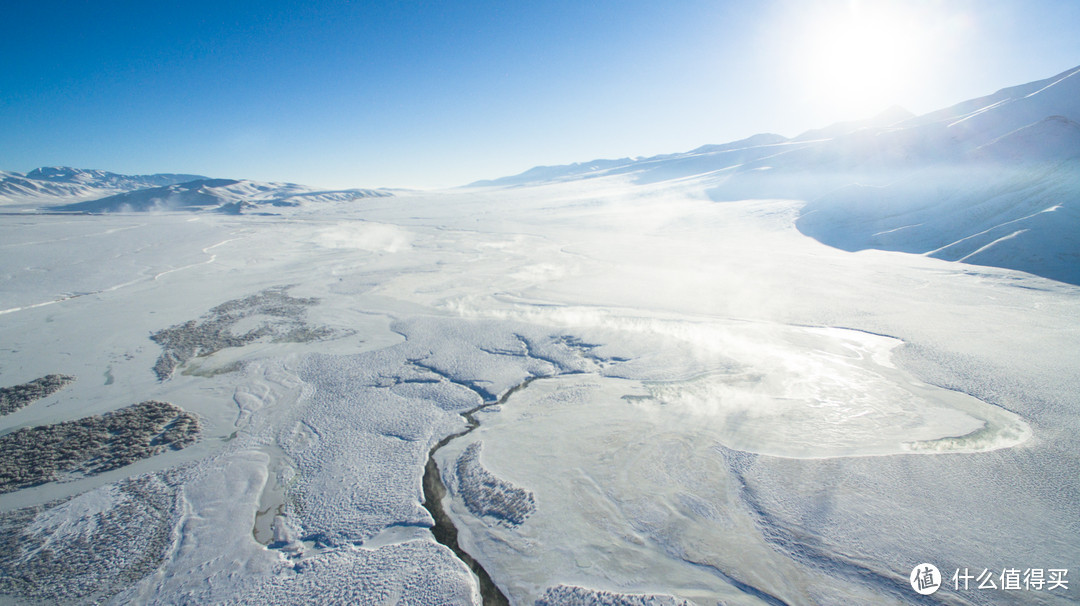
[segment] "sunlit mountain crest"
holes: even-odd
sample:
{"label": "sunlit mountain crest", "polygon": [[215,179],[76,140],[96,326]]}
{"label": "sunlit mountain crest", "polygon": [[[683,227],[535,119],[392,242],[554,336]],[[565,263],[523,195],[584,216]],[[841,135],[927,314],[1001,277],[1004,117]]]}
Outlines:
{"label": "sunlit mountain crest", "polygon": [[363,198],[392,196],[389,191],[368,189],[327,190],[289,183],[270,183],[245,180],[223,179],[198,179],[193,181],[123,193],[99,199],[60,206],[57,210],[95,213],[185,210],[211,210],[235,214],[264,207],[297,207],[307,203],[332,202],[347,202]]}
{"label": "sunlit mountain crest", "polygon": [[41,167],[24,174],[13,172],[0,171],[0,203],[10,202],[56,204],[58,199],[93,199],[124,192],[179,183],[207,178],[199,175],[180,174],[126,175],[100,170],[65,167]]}
{"label": "sunlit mountain crest", "polygon": [[[689,152],[641,158],[601,159],[568,165],[537,167],[516,175],[474,183],[478,186],[513,185],[559,179],[590,178],[614,174],[633,174],[640,183],[718,171],[733,174],[766,167],[775,169],[836,171],[866,166],[878,168],[960,160],[966,153],[1017,130],[1054,115],[1080,122],[1080,66],[1049,78],[1004,89],[993,94],[962,102],[918,117],[896,105],[869,119],[847,121],[808,131],[790,139],[774,134],[761,134],[723,145],[705,145]],[[1031,148],[1030,153],[1043,153]]]}

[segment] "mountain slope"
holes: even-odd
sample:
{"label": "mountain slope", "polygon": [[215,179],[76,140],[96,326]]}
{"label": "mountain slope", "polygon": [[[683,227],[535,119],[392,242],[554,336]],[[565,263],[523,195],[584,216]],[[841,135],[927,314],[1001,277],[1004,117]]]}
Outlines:
{"label": "mountain slope", "polygon": [[[876,175],[821,195],[805,206],[797,223],[798,230],[827,244],[851,251],[872,248],[917,253],[954,261],[1015,269],[1073,284],[1080,284],[1080,122],[1080,72],[1075,72],[1030,91],[1031,86],[1008,89],[1015,96],[986,98],[988,105],[942,127],[953,116],[945,113],[943,119],[898,131],[894,138],[932,128],[940,132],[938,152],[949,151],[938,161],[926,160]],[[1037,115],[1041,117],[1002,134],[1002,131]]]}
{"label": "mountain slope", "polygon": [[60,206],[54,210],[94,213],[187,210],[210,210],[235,214],[265,206],[280,207],[294,207],[313,202],[346,202],[363,198],[392,196],[389,192],[379,190],[357,189],[327,191],[290,183],[268,183],[244,180],[218,179],[200,179],[183,183],[137,190],[93,200]]}
{"label": "mountain slope", "polygon": [[807,201],[795,225],[801,232],[829,245],[851,251],[873,248],[928,255],[953,261],[1015,269],[1080,285],[1080,66],[1046,79],[1006,89],[917,117],[895,107],[870,120],[838,123],[788,140],[778,135],[760,135],[721,146],[704,146],[690,152],[644,159],[602,160],[559,167],[540,167],[515,176],[472,185],[515,185],[625,174],[638,183],[690,177],[700,178],[709,197],[717,202],[757,198],[787,198]]}
{"label": "mountain slope", "polygon": [[52,204],[97,198],[140,189],[163,186],[206,178],[198,175],[176,174],[125,175],[99,170],[91,170],[66,167],[42,167],[25,174],[13,172],[0,172],[0,204]]}
{"label": "mountain slope", "polygon": [[467,187],[513,186],[607,176],[619,174],[633,174],[637,183],[647,183],[694,175],[736,166],[749,160],[770,156],[783,150],[782,146],[790,142],[781,135],[763,133],[742,140],[720,145],[706,145],[685,153],[667,154],[644,158],[599,159],[588,162],[563,165],[535,167],[517,175],[470,183]]}

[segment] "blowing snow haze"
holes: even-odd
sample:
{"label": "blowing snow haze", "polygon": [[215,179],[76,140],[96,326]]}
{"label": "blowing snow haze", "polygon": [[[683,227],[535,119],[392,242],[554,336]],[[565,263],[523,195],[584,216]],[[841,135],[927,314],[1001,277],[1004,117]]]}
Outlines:
{"label": "blowing snow haze", "polygon": [[519,174],[444,190],[337,189],[255,179],[240,173],[126,175],[64,166],[0,174],[0,554],[0,600],[23,604],[697,604],[1077,604],[1080,550],[1080,156],[1080,67],[918,116],[896,107],[867,120],[840,122],[793,137],[765,134],[672,154],[537,167]]}

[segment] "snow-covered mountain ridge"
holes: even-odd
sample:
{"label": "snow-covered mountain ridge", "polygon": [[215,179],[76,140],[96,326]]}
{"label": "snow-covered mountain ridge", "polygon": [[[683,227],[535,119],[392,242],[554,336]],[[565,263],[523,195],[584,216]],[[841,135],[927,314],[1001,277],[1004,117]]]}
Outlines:
{"label": "snow-covered mountain ridge", "polygon": [[600,159],[563,165],[534,167],[520,174],[470,183],[473,187],[509,186],[607,176],[615,174],[631,174],[639,183],[686,177],[717,171],[724,177],[767,170],[850,172],[854,169],[895,168],[962,159],[977,148],[1024,127],[1035,124],[1053,115],[1080,122],[1080,70],[1079,66],[1050,78],[1003,89],[993,94],[959,103],[918,117],[895,105],[870,119],[847,121],[808,131],[792,138],[772,133],[763,133],[722,145],[705,145],[688,152],[659,155],[645,158]]}
{"label": "snow-covered mountain ridge", "polygon": [[1012,87],[917,117],[895,107],[869,120],[840,123],[787,139],[779,135],[757,135],[732,144],[704,146],[689,152],[641,159],[597,160],[582,164],[535,168],[518,175],[472,184],[476,186],[519,186],[533,183],[626,175],[639,184],[686,178],[700,179],[712,201],[782,198],[806,201],[796,225],[802,233],[844,250],[882,249],[922,254],[955,261],[1014,269],[1080,285],[1080,66],[1047,79]]}
{"label": "snow-covered mountain ridge", "polygon": [[238,214],[265,206],[279,207],[295,207],[308,203],[347,202],[361,198],[388,197],[394,194],[384,190],[362,189],[327,190],[298,184],[229,179],[212,179],[205,176],[182,174],[125,175],[105,171],[61,167],[42,167],[25,174],[0,171],[0,203],[53,211],[91,213],[163,211],[173,210],[212,211]]}
{"label": "snow-covered mountain ridge", "polygon": [[25,174],[0,170],[0,203],[22,203],[26,204],[53,203],[58,199],[67,201],[92,199],[140,189],[165,186],[183,182],[207,178],[199,175],[179,174],[125,175],[100,170],[92,170],[67,167],[40,167]]}
{"label": "snow-covered mountain ridge", "polygon": [[64,205],[56,210],[96,213],[113,212],[132,212],[162,210],[210,210],[235,214],[265,206],[280,207],[293,207],[312,202],[346,202],[363,198],[393,196],[388,191],[364,189],[335,190],[329,191],[291,183],[269,183],[246,180],[216,179],[200,179],[188,182],[127,192],[95,200]]}

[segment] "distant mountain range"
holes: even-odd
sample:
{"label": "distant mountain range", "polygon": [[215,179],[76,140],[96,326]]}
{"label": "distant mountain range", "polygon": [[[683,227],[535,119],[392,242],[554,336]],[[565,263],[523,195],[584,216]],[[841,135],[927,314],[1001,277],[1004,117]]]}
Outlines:
{"label": "distant mountain range", "polygon": [[99,170],[89,170],[66,167],[42,167],[25,174],[13,172],[0,171],[0,203],[19,203],[30,204],[38,202],[54,203],[58,200],[85,199],[97,198],[145,188],[165,186],[200,179],[207,179],[203,176],[182,174],[125,175]]}
{"label": "distant mountain range", "polygon": [[181,174],[125,175],[99,170],[90,170],[65,167],[45,167],[26,173],[0,172],[0,203],[34,207],[40,210],[89,213],[164,211],[170,210],[211,211],[239,214],[243,212],[262,211],[269,207],[296,207],[307,203],[346,202],[363,198],[393,196],[389,191],[366,189],[326,190],[290,183],[268,183],[245,180],[213,179],[204,176]]}
{"label": "distant mountain range", "polygon": [[872,248],[922,254],[954,261],[1015,269],[1073,284],[1080,284],[1080,67],[1050,78],[1010,88],[917,117],[896,107],[870,120],[837,124],[789,139],[776,134],[762,134],[729,144],[704,146],[689,152],[637,159],[599,160],[569,165],[534,168],[518,175],[471,184],[475,186],[509,186],[623,175],[640,184],[693,176],[705,183],[707,195],[715,201],[774,198],[806,200],[796,225],[801,232],[829,245],[852,251]]}
{"label": "distant mountain range", "polygon": [[212,210],[234,214],[262,209],[266,207],[297,207],[306,203],[345,202],[365,198],[393,196],[388,192],[380,190],[354,189],[328,191],[290,183],[268,183],[245,180],[209,179],[204,178],[182,183],[127,192],[94,200],[58,206],[55,210],[87,212],[91,213],[152,211],[157,210]]}

